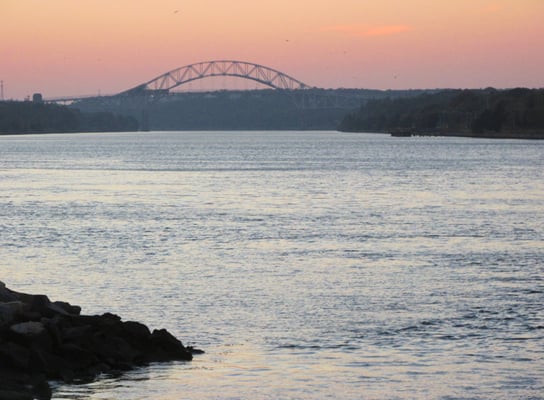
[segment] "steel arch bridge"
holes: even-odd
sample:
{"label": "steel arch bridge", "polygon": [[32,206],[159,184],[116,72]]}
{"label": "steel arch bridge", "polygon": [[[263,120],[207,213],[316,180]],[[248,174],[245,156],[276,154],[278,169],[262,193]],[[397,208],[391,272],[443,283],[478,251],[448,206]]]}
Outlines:
{"label": "steel arch bridge", "polygon": [[119,95],[131,95],[140,93],[159,94],[166,94],[172,89],[190,82],[210,77],[225,76],[237,77],[254,81],[274,89],[289,90],[310,89],[311,87],[296,79],[284,73],[266,66],[261,65],[248,62],[231,60],[215,60],[186,65],[165,73],[145,83],[128,90],[120,93]]}

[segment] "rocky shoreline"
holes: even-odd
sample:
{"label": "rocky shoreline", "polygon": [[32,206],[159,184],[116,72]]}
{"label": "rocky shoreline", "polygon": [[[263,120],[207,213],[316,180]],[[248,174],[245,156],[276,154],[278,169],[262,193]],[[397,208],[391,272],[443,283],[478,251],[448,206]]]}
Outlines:
{"label": "rocky shoreline", "polygon": [[81,315],[81,307],[60,301],[51,302],[46,295],[31,295],[10,290],[0,280],[0,400],[50,399],[52,395],[48,380],[61,380],[65,382],[92,380],[102,373],[114,374],[153,362],[179,361],[190,361],[195,353],[203,352],[189,346],[185,346],[165,329],[151,331],[144,325],[138,322],[128,321],[123,322],[119,316],[108,313],[101,315]]}

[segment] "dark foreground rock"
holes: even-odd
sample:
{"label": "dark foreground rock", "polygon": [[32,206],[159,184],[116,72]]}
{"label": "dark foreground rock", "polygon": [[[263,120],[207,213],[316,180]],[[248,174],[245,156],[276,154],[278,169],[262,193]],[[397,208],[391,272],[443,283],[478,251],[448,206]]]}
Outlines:
{"label": "dark foreground rock", "polygon": [[193,353],[202,352],[185,346],[165,329],[151,331],[144,325],[138,322],[128,321],[123,322],[119,316],[109,313],[91,316],[81,315],[81,307],[58,301],[52,302],[46,295],[32,295],[16,292],[6,288],[4,283],[0,282],[0,400],[9,399],[51,399],[51,390],[47,380],[61,380],[67,382],[91,380],[101,373],[116,373],[153,362],[159,362],[179,360],[190,361]]}

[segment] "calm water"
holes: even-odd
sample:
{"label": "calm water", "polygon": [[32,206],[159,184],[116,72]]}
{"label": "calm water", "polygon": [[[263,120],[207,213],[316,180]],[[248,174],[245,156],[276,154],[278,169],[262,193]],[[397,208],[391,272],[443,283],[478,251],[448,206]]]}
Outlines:
{"label": "calm water", "polygon": [[394,138],[378,135],[302,132],[171,133],[92,134],[0,137],[0,279],[12,288],[82,305],[84,313],[116,312],[126,320],[139,320],[154,328],[166,328],[187,343],[207,350],[190,363],[154,365],[124,375],[78,386],[57,385],[55,398],[74,399],[285,398],[396,399],[544,399],[544,142],[432,138]]}

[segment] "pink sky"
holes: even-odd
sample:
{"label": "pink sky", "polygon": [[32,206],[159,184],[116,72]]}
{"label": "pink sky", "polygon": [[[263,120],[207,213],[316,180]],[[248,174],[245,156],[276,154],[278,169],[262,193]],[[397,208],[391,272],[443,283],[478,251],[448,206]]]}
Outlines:
{"label": "pink sky", "polygon": [[459,87],[463,88],[498,87],[544,87],[544,0],[276,0],[269,2],[245,0],[0,0],[0,78],[4,83],[4,98],[20,99],[39,91],[46,97],[92,94],[113,94],[149,80],[167,71],[192,63],[217,59],[230,59],[253,62],[275,68],[312,86],[391,89]]}

